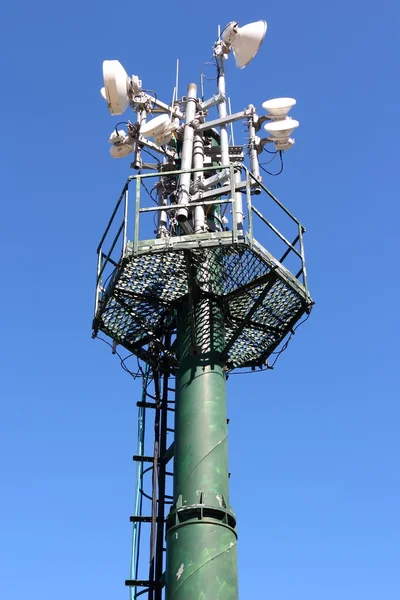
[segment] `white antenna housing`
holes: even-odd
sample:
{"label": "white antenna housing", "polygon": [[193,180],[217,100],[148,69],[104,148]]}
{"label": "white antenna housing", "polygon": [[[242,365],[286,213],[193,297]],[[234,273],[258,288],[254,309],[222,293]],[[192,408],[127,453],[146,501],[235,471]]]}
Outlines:
{"label": "white antenna housing", "polygon": [[295,144],[295,140],[292,138],[286,138],[281,140],[277,138],[274,142],[275,149],[278,151],[284,151],[289,149]]}
{"label": "white antenna housing", "polygon": [[263,19],[246,25],[240,28],[237,22],[233,21],[228,24],[223,32],[222,37],[223,42],[229,49],[232,48],[237,68],[245,68],[257,54],[267,30],[267,23]]}
{"label": "white antenna housing", "polygon": [[296,105],[296,100],[293,98],[276,98],[265,101],[262,106],[271,116],[276,117],[285,117],[291,109],[292,107]]}
{"label": "white antenna housing", "polygon": [[121,144],[117,145],[112,145],[110,149],[110,155],[114,158],[122,158],[128,155],[133,152],[134,148],[129,144]]}
{"label": "white antenna housing", "polygon": [[146,137],[159,137],[166,133],[171,124],[171,120],[169,114],[161,114],[141,126],[140,130],[140,134]]}
{"label": "white antenna housing", "polygon": [[283,139],[288,138],[291,134],[299,125],[299,121],[287,117],[286,119],[266,123],[263,128],[270,134],[273,139]]}
{"label": "white antenna housing", "polygon": [[124,113],[129,104],[130,78],[121,64],[118,60],[105,60],[103,63],[103,72],[104,86],[106,99],[110,113],[114,115],[119,115]]}
{"label": "white antenna housing", "polygon": [[129,104],[132,95],[135,95],[141,88],[141,82],[138,77],[134,75],[130,78],[121,64],[118,60],[105,60],[103,63],[103,70],[104,88],[101,89],[101,95],[106,99],[110,113],[113,115],[120,115],[124,113]]}
{"label": "white antenna housing", "polygon": [[134,151],[134,142],[127,134],[123,129],[116,131],[115,129],[111,134],[108,142],[112,144],[110,149],[110,153],[113,158],[121,158],[126,156]]}

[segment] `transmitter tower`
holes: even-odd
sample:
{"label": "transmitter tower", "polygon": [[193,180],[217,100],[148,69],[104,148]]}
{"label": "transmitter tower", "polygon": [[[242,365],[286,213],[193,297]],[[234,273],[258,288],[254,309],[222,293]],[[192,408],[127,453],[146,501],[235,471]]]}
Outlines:
{"label": "transmitter tower", "polygon": [[[121,361],[126,370],[130,355],[139,361],[135,377],[141,377],[143,394],[138,404],[138,445],[134,460],[137,466],[137,487],[132,521],[133,531],[131,570],[127,583],[132,600],[141,596],[154,600],[238,600],[236,545],[237,541],[236,520],[229,496],[226,396],[226,380],[231,370],[244,369],[248,371],[271,368],[302,318],[310,312],[313,303],[308,290],[303,240],[304,227],[263,183],[261,154],[283,167],[283,154],[295,144],[290,136],[300,123],[287,115],[296,102],[293,98],[275,98],[264,103],[261,117],[252,104],[232,115],[226,89],[225,63],[231,52],[239,69],[247,66],[257,53],[268,28],[265,20],[243,26],[231,21],[219,35],[212,50],[217,88],[208,99],[204,93],[204,74],[200,79],[200,89],[191,82],[184,97],[178,97],[178,72],[172,102],[163,102],[154,91],[145,89],[137,75],[129,76],[117,60],[104,61],[102,94],[112,115],[122,115],[130,106],[136,117],[122,129],[118,123],[110,137],[110,153],[115,159],[130,155],[135,173],[127,179],[97,249],[98,254],[93,335],[107,334],[114,353],[129,352]],[[234,145],[233,123],[243,121],[248,135],[244,144]]]}

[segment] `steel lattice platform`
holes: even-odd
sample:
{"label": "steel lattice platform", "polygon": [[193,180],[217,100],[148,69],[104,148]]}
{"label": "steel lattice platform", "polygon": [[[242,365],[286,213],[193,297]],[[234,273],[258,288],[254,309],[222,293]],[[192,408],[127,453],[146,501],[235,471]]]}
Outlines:
{"label": "steel lattice platform", "polygon": [[205,247],[191,247],[187,237],[185,245],[161,240],[141,241],[136,253],[129,249],[115,270],[112,279],[102,294],[94,321],[94,332],[102,331],[130,351],[150,362],[154,354],[147,351],[150,343],[159,349],[161,357],[172,367],[176,362],[175,356],[163,348],[162,337],[168,327],[172,332],[175,327],[175,314],[182,301],[194,288],[197,302],[204,298],[218,305],[223,317],[225,334],[225,348],[222,354],[229,369],[263,365],[268,357],[279,345],[306,311],[310,310],[312,301],[305,287],[280,263],[255,241],[244,237],[236,244],[228,243],[222,233],[219,240],[215,235],[207,237]]}

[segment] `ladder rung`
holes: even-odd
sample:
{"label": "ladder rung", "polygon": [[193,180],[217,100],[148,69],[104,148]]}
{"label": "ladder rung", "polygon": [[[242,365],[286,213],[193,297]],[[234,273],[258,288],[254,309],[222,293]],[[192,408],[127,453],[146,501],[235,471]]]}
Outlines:
{"label": "ladder rung", "polygon": [[[157,404],[152,402],[141,402],[141,401],[136,403],[137,407],[142,408],[147,408],[158,409],[162,410],[162,408],[161,404]],[[176,412],[174,408],[167,407],[167,410],[172,412]]]}
{"label": "ladder rung", "polygon": [[[151,523],[152,521],[152,517],[148,516],[130,516],[130,522],[136,522]],[[155,520],[157,521],[155,522],[161,522],[165,523],[165,519],[161,519],[157,517]]]}
{"label": "ladder rung", "polygon": [[160,406],[153,402],[145,402],[139,401],[136,403],[137,407],[144,408],[160,408]]}
{"label": "ladder rung", "polygon": [[154,461],[154,457],[149,456],[135,455],[132,457],[134,461],[143,462],[148,462],[153,463]]}

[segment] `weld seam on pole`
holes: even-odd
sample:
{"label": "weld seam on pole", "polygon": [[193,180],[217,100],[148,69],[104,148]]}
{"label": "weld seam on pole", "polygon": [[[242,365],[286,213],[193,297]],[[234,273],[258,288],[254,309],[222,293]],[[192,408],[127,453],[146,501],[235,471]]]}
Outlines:
{"label": "weld seam on pole", "polygon": [[189,478],[203,461],[217,448],[225,441],[227,440],[228,436],[228,434],[227,434],[198,462],[188,474],[185,478],[181,485],[181,486],[176,495],[177,499],[178,498],[181,492],[184,485],[187,481]]}

